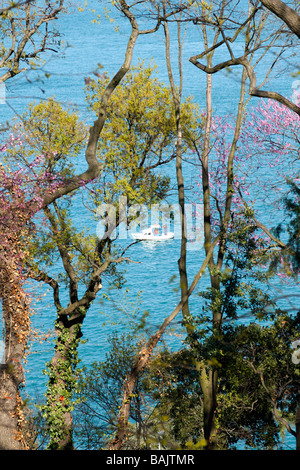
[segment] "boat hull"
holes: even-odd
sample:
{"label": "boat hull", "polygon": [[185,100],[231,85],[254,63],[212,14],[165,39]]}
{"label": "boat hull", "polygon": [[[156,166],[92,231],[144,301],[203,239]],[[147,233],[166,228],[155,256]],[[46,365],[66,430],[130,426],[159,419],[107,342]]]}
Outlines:
{"label": "boat hull", "polygon": [[136,240],[147,241],[163,241],[170,240],[174,238],[174,233],[169,233],[165,235],[145,235],[141,233],[134,233],[130,235],[132,236],[132,238]]}

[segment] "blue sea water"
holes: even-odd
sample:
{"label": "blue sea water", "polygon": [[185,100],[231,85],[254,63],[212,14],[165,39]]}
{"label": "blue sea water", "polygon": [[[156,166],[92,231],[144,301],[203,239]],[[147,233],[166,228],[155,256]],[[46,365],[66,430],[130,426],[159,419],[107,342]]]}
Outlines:
{"label": "blue sea water", "polygon": [[[91,75],[100,63],[109,74],[115,73],[122,63],[129,33],[128,24],[126,18],[116,18],[116,22],[111,22],[102,14],[100,22],[92,22],[96,15],[91,11],[94,7],[97,13],[100,5],[93,0],[82,12],[76,6],[84,7],[84,2],[77,0],[71,14],[58,18],[58,28],[62,33],[67,46],[63,55],[49,54],[42,69],[21,74],[6,84],[6,104],[0,105],[0,113],[1,123],[22,112],[28,103],[34,100],[47,99],[54,96],[60,102],[67,105],[75,105],[85,120],[90,123],[94,117],[89,115],[86,111],[83,87],[85,78]],[[80,356],[84,365],[89,365],[95,361],[104,359],[108,346],[108,336],[114,331],[127,332],[146,310],[149,314],[148,319],[149,327],[154,328],[158,327],[167,315],[171,313],[179,301],[177,260],[180,252],[180,240],[175,240],[159,244],[144,243],[131,248],[127,253],[133,262],[126,266],[126,285],[121,291],[117,292],[109,287],[109,281],[104,281],[105,292],[100,294],[88,313],[83,326],[83,338],[89,340],[80,346]],[[189,62],[189,57],[202,51],[203,43],[198,29],[194,27],[187,30],[183,51],[184,85],[183,92],[185,96],[193,95],[195,101],[204,107],[205,103],[205,75]],[[26,392],[32,397],[40,396],[45,390],[46,377],[42,374],[46,361],[52,357],[52,341],[39,344],[35,342],[32,347],[26,367]],[[213,76],[213,107],[220,114],[225,115],[236,110],[239,91],[239,76],[234,72],[230,74],[217,74]],[[162,30],[154,34],[139,37],[134,53],[133,64],[138,64],[140,58],[146,62],[153,60],[157,66],[159,79],[169,83],[164,56],[164,44]],[[37,298],[41,292],[46,295],[37,301],[32,321],[34,326],[44,332],[52,330],[55,317],[51,294],[45,287],[34,286]],[[291,73],[295,71],[291,68],[275,78],[276,90],[287,96],[291,96],[293,79]],[[180,328],[180,314],[168,332],[165,340],[175,348],[179,348],[185,333]],[[74,212],[74,223],[79,226],[88,225],[91,231],[96,230],[96,223],[90,219],[78,200]],[[203,250],[196,251],[191,249],[188,253],[189,279],[191,281],[198,270],[203,258]],[[177,37],[172,33],[172,59],[175,65],[177,46]],[[200,306],[200,300],[195,294],[190,301],[195,312]],[[191,181],[191,173],[188,167],[185,171],[185,180],[188,187]],[[293,286],[290,290],[289,301],[295,306],[294,296],[296,292]],[[204,277],[198,289],[205,289],[208,280]],[[272,219],[272,214],[264,213],[264,223]],[[286,294],[286,287],[277,283],[276,288],[279,293],[281,288]],[[293,448],[294,444],[292,440],[287,442],[287,448]],[[222,58],[223,52],[218,52],[215,59]],[[174,168],[170,167],[171,176],[174,177]],[[85,165],[84,158],[77,166]],[[263,74],[264,65],[260,67]],[[107,294],[111,300],[106,299]]]}

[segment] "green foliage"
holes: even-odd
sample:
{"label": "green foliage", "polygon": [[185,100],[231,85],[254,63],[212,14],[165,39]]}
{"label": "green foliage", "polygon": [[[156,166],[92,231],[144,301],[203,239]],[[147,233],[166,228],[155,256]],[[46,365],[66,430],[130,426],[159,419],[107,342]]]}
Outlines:
{"label": "green foliage", "polygon": [[[214,269],[212,275],[218,277],[219,286],[210,288],[200,293],[204,301],[202,311],[191,319],[194,329],[187,339],[188,346],[186,362],[190,361],[190,367],[183,366],[183,372],[192,377],[195,372],[191,372],[191,368],[202,370],[217,370],[219,379],[217,402],[217,424],[219,448],[233,448],[240,439],[251,448],[273,448],[278,444],[283,427],[283,419],[290,420],[294,416],[299,396],[299,370],[291,361],[291,343],[299,336],[300,330],[299,317],[293,318],[281,311],[272,300],[268,291],[268,278],[260,267],[265,257],[265,242],[255,236],[256,228],[246,217],[240,217],[235,220],[226,243],[226,257],[223,271]],[[194,381],[190,389],[186,382],[182,391],[178,378],[173,381],[182,399],[190,391],[196,402],[201,400],[203,392],[199,387],[199,382]],[[211,328],[211,311],[219,311],[222,319],[222,329]],[[171,408],[180,406],[172,387],[168,386],[162,402],[171,396]],[[195,424],[193,443],[197,445],[201,436],[200,429],[201,423],[199,419]],[[175,417],[180,429],[186,429],[181,417]],[[169,365],[169,370],[173,370],[174,365]],[[191,422],[188,428],[192,434]],[[263,321],[263,327],[257,322]],[[246,317],[247,323],[242,324]]]}
{"label": "green foliage", "polygon": [[[106,125],[102,132],[99,144],[99,158],[103,161],[105,169],[96,195],[97,201],[111,203],[116,200],[120,195],[127,196],[129,204],[147,204],[159,202],[165,197],[169,184],[169,178],[162,175],[159,170],[162,165],[172,160],[175,156],[175,146],[176,126],[173,101],[170,89],[157,79],[154,67],[141,65],[133,67],[124,79],[121,86],[116,89],[108,105]],[[98,80],[89,79],[86,88],[87,100],[92,111],[98,112],[101,105],[101,96],[109,81],[107,74],[103,72]],[[194,131],[199,127],[198,108],[187,99],[182,108],[183,126],[186,134]]]}
{"label": "green foliage", "polygon": [[[187,352],[172,354],[167,351],[161,351],[156,355],[140,377],[132,395],[129,426],[129,431],[125,444],[126,449],[157,449],[159,442],[162,448],[177,449],[187,447],[185,443],[198,442],[202,437],[201,420],[201,402],[198,395],[191,393],[191,388],[197,385],[197,372],[190,365],[190,358]],[[74,431],[80,448],[90,450],[104,448],[116,432],[118,413],[121,403],[124,380],[137,358],[141,338],[133,334],[113,334],[109,339],[110,349],[104,361],[99,363],[94,363],[89,367],[83,368],[79,384],[81,401],[76,407],[74,415]]]}
{"label": "green foliage", "polygon": [[[223,335],[205,338],[202,342],[201,355],[206,348],[211,353],[204,361],[210,368],[213,351],[218,359],[219,384],[217,398],[217,426],[220,449],[234,449],[242,439],[247,447],[254,449],[273,449],[279,445],[283,427],[278,417],[288,420],[292,427],[297,404],[300,381],[299,369],[291,360],[291,342],[300,335],[299,317],[292,320],[288,315],[277,312],[272,323],[265,327],[255,323],[228,327]],[[164,349],[155,355],[139,380],[132,398],[130,429],[126,443],[127,449],[142,448],[157,448],[159,441],[163,449],[197,449],[203,447],[203,396],[196,364],[199,359],[199,350],[189,348],[174,353]],[[90,368],[85,368],[80,378],[81,402],[76,408],[74,420],[75,432],[82,448],[97,449],[106,445],[115,432],[118,412],[122,395],[123,380],[135,361],[139,350],[136,336],[115,335],[109,339],[111,349],[102,363],[94,363]]]}
{"label": "green foliage", "polygon": [[279,255],[275,256],[271,259],[270,269],[273,273],[280,269],[280,265],[282,265],[281,271],[288,276],[295,276],[299,275],[300,263],[300,188],[298,184],[292,180],[288,180],[289,192],[283,199],[285,213],[286,215],[286,219],[284,223],[280,224],[275,228],[274,232],[278,238],[284,238],[287,248],[281,251]]}
{"label": "green foliage", "polygon": [[78,344],[80,340],[78,337],[78,327],[71,330],[62,326],[58,325],[57,330],[58,335],[55,347],[60,356],[59,360],[50,361],[47,365],[47,369],[44,370],[44,374],[48,376],[48,386],[46,396],[46,403],[40,406],[43,418],[45,419],[47,424],[46,428],[49,439],[49,449],[54,450],[58,449],[61,441],[64,439],[66,431],[66,413],[72,413],[77,402],[76,394],[78,391],[78,365],[80,361],[78,354]]}
{"label": "green foliage", "polygon": [[261,264],[265,261],[264,241],[256,237],[256,228],[242,213],[234,222],[229,235],[226,241],[226,251],[224,259],[224,266],[222,271],[214,269],[212,273],[214,276],[218,276],[219,282],[218,287],[211,287],[198,293],[205,300],[202,312],[198,320],[201,324],[209,322],[209,314],[212,310],[220,312],[222,318],[228,320],[234,320],[245,317],[259,319],[257,320],[267,319],[272,308],[273,304],[267,289],[265,287],[269,278],[261,268]]}
{"label": "green foliage", "polygon": [[261,326],[253,322],[247,326],[241,325],[234,329],[229,329],[222,339],[224,355],[220,372],[219,393],[217,399],[218,405],[217,409],[221,431],[230,447],[240,439],[244,440],[247,446],[252,447],[270,449],[279,443],[282,425],[278,417],[285,418],[292,425],[299,397],[300,374],[299,369],[291,360],[291,343],[300,333],[299,317],[292,320],[288,315],[278,312],[273,322],[268,326]]}
{"label": "green foliage", "polygon": [[[261,264],[265,259],[265,241],[256,236],[256,227],[244,213],[234,220],[227,242],[224,271],[215,270],[213,276],[218,276],[220,287],[208,289],[200,293],[203,299],[203,310],[191,318],[195,331],[187,339],[188,347],[176,352],[163,351],[157,352],[139,380],[134,394],[130,430],[127,443],[128,448],[157,447],[159,441],[163,449],[201,449],[205,445],[203,424],[203,391],[200,378],[201,371],[217,370],[219,379],[217,399],[216,422],[219,449],[234,449],[241,441],[250,449],[273,449],[278,447],[285,430],[283,423],[288,421],[292,427],[299,398],[300,375],[298,366],[292,362],[292,342],[300,336],[299,315],[293,318],[280,310],[272,300],[268,291],[268,277],[264,275]],[[123,348],[125,341],[116,342],[105,362],[86,371],[86,378],[94,394],[87,394],[86,408],[90,411],[85,418],[82,412],[77,416],[80,433],[84,423],[93,422],[95,436],[101,430],[103,443],[108,442],[115,429],[117,415],[125,373],[134,362],[138,349],[131,345],[132,356]],[[211,313],[214,309],[222,313],[222,329],[211,329]],[[95,383],[93,370],[101,370],[100,382]],[[114,410],[107,422],[108,409]],[[82,395],[86,395],[86,386],[82,385]],[[109,404],[108,399],[114,396],[114,404]],[[141,400],[143,396],[143,407],[137,406]],[[102,405],[105,411],[98,412]]]}
{"label": "green foliage", "polygon": [[[140,66],[132,71],[114,93],[108,107],[106,124],[102,132],[98,147],[98,154],[104,165],[99,179],[91,184],[88,203],[92,213],[98,204],[109,203],[117,205],[119,196],[126,196],[129,204],[150,204],[161,201],[166,195],[169,187],[169,179],[160,173],[160,167],[174,158],[174,140],[176,127],[174,119],[173,101],[169,89],[152,77],[153,69]],[[74,198],[70,197],[54,203],[44,211],[46,220],[37,220],[31,243],[31,257],[35,260],[30,263],[31,272],[39,277],[41,272],[61,265],[61,272],[55,275],[57,282],[64,281],[69,289],[69,295],[71,303],[78,298],[78,290],[85,284],[87,288],[98,268],[102,278],[108,274],[118,287],[123,282],[113,260],[118,258],[118,247],[106,239],[101,240],[74,225]],[[14,149],[11,154],[16,161],[23,160],[29,163],[35,158],[41,156],[41,171],[47,171],[52,175],[57,173],[63,178],[73,176],[76,160],[83,148],[86,136],[86,129],[75,114],[65,110],[53,100],[31,106],[23,116],[22,125],[15,130],[22,133],[23,149]],[[66,431],[66,417],[74,408],[74,395],[77,390],[78,339],[72,332],[72,322],[66,318],[56,340],[55,357],[47,366],[48,381],[47,402],[42,409],[46,418],[51,449],[59,448]],[[98,112],[102,94],[108,82],[104,76],[98,82],[93,81],[88,85],[90,106],[93,111]],[[115,395],[106,395],[108,389],[112,393],[112,376],[114,371],[111,363],[104,372],[102,368],[98,371],[105,383],[102,395],[111,401]],[[185,126],[198,126],[194,114],[195,109],[188,100],[184,106]],[[140,396],[137,389],[132,398],[133,407],[132,418],[138,423],[141,411]],[[123,350],[119,342],[111,354],[126,355],[128,368],[132,361],[133,350]],[[121,381],[127,369],[124,363],[118,364],[119,388],[115,389],[120,397]],[[106,414],[116,416],[117,408],[112,404],[111,411]],[[141,327],[145,326],[145,317],[142,317]],[[111,428],[106,427],[104,432],[110,432]],[[99,284],[99,274],[96,280]]]}
{"label": "green foliage", "polygon": [[[194,348],[184,349],[175,353],[165,352],[154,359],[143,381],[148,393],[152,390],[152,396],[156,403],[155,410],[157,415],[168,415],[168,427],[164,429],[169,441],[167,447],[173,441],[182,448],[200,447],[203,442],[202,402],[203,395],[197,371],[204,367],[209,368],[217,363],[219,380],[217,396],[217,409],[216,413],[219,449],[234,449],[242,440],[247,447],[254,449],[272,449],[280,446],[284,428],[281,420],[286,419],[293,428],[299,396],[300,376],[299,367],[292,362],[292,351],[291,344],[300,334],[299,316],[293,319],[279,310],[267,327],[253,322],[248,325],[229,325],[222,334],[206,334]],[[200,357],[202,361],[199,369]]]}
{"label": "green foliage", "polygon": [[[137,357],[139,344],[136,337],[129,334],[113,335],[108,338],[109,350],[104,361],[99,363],[93,363],[89,368],[83,367],[79,377],[79,392],[80,402],[76,408],[74,415],[74,431],[81,449],[98,450],[105,447],[116,429],[118,411],[121,403],[122,395],[123,382],[132,365]],[[139,409],[139,384],[136,388],[132,401],[131,418],[135,420]]]}
{"label": "green foliage", "polygon": [[14,125],[13,132],[21,137],[22,145],[20,148],[12,147],[9,151],[10,155],[13,159],[20,160],[27,165],[36,157],[44,157],[40,168],[41,173],[48,172],[51,174],[59,174],[63,177],[70,176],[74,170],[74,162],[78,157],[83,149],[86,142],[87,134],[87,128],[79,119],[77,113],[65,108],[53,98],[52,98],[48,100],[30,104],[27,111],[22,115],[21,121]]}
{"label": "green foliage", "polygon": [[[80,191],[89,211],[95,212],[98,205],[105,203],[115,204],[118,209],[119,196],[126,196],[129,204],[152,204],[161,201],[166,195],[169,188],[169,178],[162,175],[159,169],[174,157],[175,122],[172,96],[169,89],[154,76],[154,69],[141,64],[128,74],[112,96],[108,107],[106,124],[102,132],[98,150],[99,158],[105,165],[98,181],[93,182],[89,191]],[[21,135],[22,147],[12,147],[10,155],[15,161],[24,160],[28,166],[35,157],[46,156],[41,161],[41,172],[47,171],[49,175],[58,174],[63,177],[72,176],[86,140],[86,127],[80,122],[76,113],[64,109],[55,99],[31,105],[22,117],[22,124],[15,125],[14,132]],[[55,210],[49,209],[46,220],[37,219],[36,230],[32,237],[31,253],[34,260],[30,265],[35,271],[60,265],[61,247],[67,252],[79,282],[87,282],[95,264],[103,263],[107,253],[112,258],[118,258],[118,247],[110,245],[109,251],[105,243],[100,247],[96,234],[74,225],[74,206],[72,197],[56,202]],[[109,80],[104,73],[98,80],[91,80],[87,86],[87,99],[92,110],[98,113],[101,102],[101,96]],[[184,125],[185,133],[197,131],[198,123],[197,109],[188,99],[183,107]],[[113,263],[106,270],[106,275],[114,277],[116,285],[122,285],[123,281],[120,271]],[[58,278],[68,284],[68,275],[63,268]]]}
{"label": "green foliage", "polygon": [[186,348],[174,353],[167,350],[164,350],[153,359],[145,377],[144,376],[143,385],[146,391],[151,394],[155,404],[155,410],[156,420],[153,424],[153,430],[159,431],[163,431],[163,443],[164,448],[172,448],[183,449],[190,448],[197,445],[203,438],[203,411],[200,385],[194,359],[191,354]]}
{"label": "green foliage", "polygon": [[284,201],[290,218],[290,222],[288,228],[289,239],[288,242],[289,247],[291,247],[294,255],[292,259],[292,264],[295,271],[300,268],[300,187],[294,181],[288,181],[291,191],[290,196],[291,197],[287,196]]}

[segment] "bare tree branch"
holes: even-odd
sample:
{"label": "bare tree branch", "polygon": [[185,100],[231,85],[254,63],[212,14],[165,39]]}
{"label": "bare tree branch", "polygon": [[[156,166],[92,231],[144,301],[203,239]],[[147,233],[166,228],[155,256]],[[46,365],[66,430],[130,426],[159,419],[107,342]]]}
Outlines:
{"label": "bare tree branch", "polygon": [[300,16],[296,11],[280,0],[261,0],[262,5],[263,5],[274,14],[285,22],[285,23],[296,36],[300,39]]}
{"label": "bare tree branch", "polygon": [[[21,64],[28,63],[29,59],[38,58],[39,54],[47,50],[47,46],[49,38],[47,25],[51,21],[57,19],[57,15],[64,9],[64,0],[58,0],[53,3],[49,3],[43,7],[42,11],[38,15],[34,8],[34,2],[28,1],[17,4],[12,8],[20,8],[20,9],[25,18],[16,16],[7,18],[9,26],[3,26],[4,33],[11,38],[11,45],[10,47],[0,62],[0,68],[8,69],[0,78],[0,82],[4,82],[26,70],[27,66],[21,68]],[[36,47],[34,38],[39,37],[37,34],[45,24],[45,32],[41,33],[43,38],[40,44]],[[29,44],[34,46],[34,51],[26,52],[26,47]]]}
{"label": "bare tree branch", "polygon": [[18,8],[21,6],[28,4],[33,2],[35,0],[26,0],[24,1],[20,1],[22,2],[16,3],[12,2],[11,5],[0,10],[0,16],[2,16],[13,9]]}
{"label": "bare tree branch", "polygon": [[278,93],[273,91],[269,91],[261,90],[256,86],[256,76],[253,68],[248,60],[247,55],[244,55],[237,58],[232,58],[216,65],[212,67],[208,67],[200,63],[197,59],[198,56],[194,56],[189,59],[191,63],[192,63],[198,68],[209,74],[213,74],[232,66],[240,65],[244,66],[247,72],[250,81],[249,90],[249,95],[264,98],[276,100],[290,109],[300,116],[300,107],[282,95]]}

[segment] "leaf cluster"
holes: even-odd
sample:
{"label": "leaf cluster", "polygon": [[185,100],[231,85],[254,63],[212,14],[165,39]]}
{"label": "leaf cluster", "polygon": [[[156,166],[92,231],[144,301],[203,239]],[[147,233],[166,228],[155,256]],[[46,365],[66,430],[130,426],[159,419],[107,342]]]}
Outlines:
{"label": "leaf cluster", "polygon": [[[92,450],[98,450],[104,447],[116,430],[118,411],[121,404],[121,392],[126,375],[137,358],[139,344],[135,342],[130,334],[112,334],[108,339],[108,343],[111,347],[106,355],[106,359],[102,362],[93,363],[90,367],[83,367],[79,377],[79,393],[80,403],[76,408],[74,416],[74,431],[79,443],[80,448]],[[131,419],[136,419],[136,414],[139,407],[137,386],[132,399]],[[93,431],[91,434],[91,427]]]}
{"label": "leaf cluster", "polygon": [[[154,67],[141,63],[129,72],[124,79],[122,86],[115,90],[107,109],[107,116],[106,125],[102,133],[98,148],[99,159],[103,161],[105,170],[101,180],[102,185],[98,189],[98,200],[111,203],[121,195],[126,195],[130,204],[139,204],[160,202],[165,196],[169,185],[169,178],[160,173],[160,168],[175,158],[176,128],[174,105],[170,89],[158,80]],[[87,79],[86,95],[90,108],[97,113],[101,107],[101,98],[103,91],[109,82],[108,74],[104,73],[97,79]],[[197,108],[189,99],[182,106],[182,117],[184,129],[190,132],[198,127]]]}
{"label": "leaf cluster", "polygon": [[[21,139],[21,145],[18,147],[15,146],[8,149],[10,158],[31,168],[31,163],[37,159],[41,159],[40,172],[49,172],[49,177],[58,174],[63,178],[72,176],[76,162],[84,148],[87,138],[87,127],[80,121],[76,112],[66,109],[53,97],[45,102],[31,103],[21,117],[21,121],[16,122],[12,129],[13,134],[17,136]],[[38,177],[37,168],[35,164],[35,173]]]}

